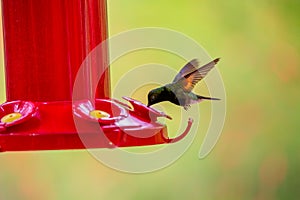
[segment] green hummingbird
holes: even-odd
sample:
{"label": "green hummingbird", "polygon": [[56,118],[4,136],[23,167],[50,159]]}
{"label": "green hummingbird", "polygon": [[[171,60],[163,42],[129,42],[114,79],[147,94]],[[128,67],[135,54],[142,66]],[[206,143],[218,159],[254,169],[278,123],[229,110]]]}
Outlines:
{"label": "green hummingbird", "polygon": [[221,100],[216,98],[201,96],[194,93],[192,91],[195,85],[206,76],[209,71],[217,64],[220,58],[214,60],[199,68],[198,69],[199,64],[198,60],[194,59],[187,63],[180,71],[176,76],[173,81],[173,82],[158,88],[151,90],[148,94],[148,107],[154,104],[164,101],[168,101],[174,104],[184,107],[187,111],[191,104],[197,103],[203,100]]}

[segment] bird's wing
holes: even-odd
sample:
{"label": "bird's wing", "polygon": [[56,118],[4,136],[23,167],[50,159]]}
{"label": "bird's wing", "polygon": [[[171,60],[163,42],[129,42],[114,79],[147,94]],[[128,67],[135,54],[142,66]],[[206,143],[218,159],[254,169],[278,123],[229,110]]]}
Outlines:
{"label": "bird's wing", "polygon": [[204,78],[207,74],[218,62],[220,58],[218,58],[197,69],[195,65],[196,63],[198,64],[197,60],[193,60],[183,67],[181,71],[177,75],[174,80],[174,82],[175,82],[186,91],[188,92],[192,91],[192,90],[197,83]]}
{"label": "bird's wing", "polygon": [[196,70],[197,70],[197,69],[199,65],[199,61],[197,59],[193,59],[184,66],[182,68],[178,74],[176,76],[173,81],[174,84],[176,82],[185,76],[186,75]]}

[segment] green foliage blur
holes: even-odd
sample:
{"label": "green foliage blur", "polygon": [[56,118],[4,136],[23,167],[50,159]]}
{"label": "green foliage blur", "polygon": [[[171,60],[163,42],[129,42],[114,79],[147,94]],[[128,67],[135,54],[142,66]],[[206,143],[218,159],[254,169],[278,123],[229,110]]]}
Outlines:
{"label": "green foliage blur", "polygon": [[[160,27],[172,29],[183,33],[192,38],[205,48],[212,57],[222,57],[218,67],[223,77],[227,95],[227,116],[222,136],[211,154],[203,160],[198,160],[198,153],[205,130],[201,130],[191,146],[183,156],[171,166],[153,173],[137,175],[122,173],[111,169],[99,163],[85,151],[61,151],[4,153],[0,153],[0,199],[28,200],[39,199],[111,199],[135,200],[158,199],[193,199],[254,200],[298,199],[300,195],[299,187],[300,161],[299,150],[300,144],[299,129],[300,95],[299,91],[300,79],[300,39],[300,2],[296,0],[278,1],[242,1],[234,0],[230,1],[176,0],[172,1],[164,0],[143,1],[137,0],[122,1],[118,0],[109,0],[108,4],[109,34],[113,35],[130,29],[146,27]],[[147,62],[167,62],[177,70],[182,66],[178,66],[179,60],[169,55],[152,53],[146,55],[142,52],[121,59],[112,66],[112,88],[119,78],[132,67]],[[0,72],[0,103],[5,101],[3,66],[1,61]],[[208,121],[209,109],[205,110],[208,103],[201,105],[204,110],[201,119]],[[146,102],[144,92],[135,96]],[[168,76],[166,82],[173,78]],[[1,47],[1,59],[3,51]]]}

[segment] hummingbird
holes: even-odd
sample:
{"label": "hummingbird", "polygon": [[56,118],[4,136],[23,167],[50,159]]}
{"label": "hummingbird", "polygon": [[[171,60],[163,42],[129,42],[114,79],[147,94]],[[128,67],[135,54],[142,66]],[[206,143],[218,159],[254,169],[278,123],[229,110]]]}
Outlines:
{"label": "hummingbird", "polygon": [[175,77],[172,83],[167,84],[161,87],[151,90],[148,94],[148,107],[154,104],[156,104],[164,101],[168,101],[179,106],[181,106],[186,110],[193,104],[200,102],[204,100],[220,100],[219,98],[207,97],[198,95],[192,92],[195,85],[206,76],[211,69],[217,64],[220,59],[221,58],[217,58],[199,68],[199,62],[196,58],[192,60],[182,67],[182,68],[179,72]]}

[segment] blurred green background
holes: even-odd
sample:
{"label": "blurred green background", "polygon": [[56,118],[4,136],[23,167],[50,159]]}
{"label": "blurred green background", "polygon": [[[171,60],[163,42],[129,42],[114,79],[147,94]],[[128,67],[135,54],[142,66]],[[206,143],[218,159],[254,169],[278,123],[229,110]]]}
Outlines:
{"label": "blurred green background", "polygon": [[[111,169],[99,163],[85,151],[60,151],[5,153],[0,153],[0,199],[20,199],[24,200],[43,199],[187,199],[265,200],[272,199],[298,199],[300,195],[300,167],[299,106],[300,96],[299,91],[300,79],[299,75],[300,53],[300,2],[296,0],[279,1],[240,1],[236,0],[228,1],[173,0],[175,1],[159,0],[148,1],[132,0],[128,1],[112,0],[108,2],[109,26],[110,36],[130,29],[150,26],[170,28],[188,35],[204,47],[212,57],[223,57],[218,67],[223,77],[228,100],[226,121],[222,136],[211,154],[203,160],[198,160],[198,152],[205,131],[200,131],[190,148],[179,160],[169,167],[153,173],[137,175],[122,173]],[[5,90],[2,61],[0,70],[0,102],[5,102]],[[171,57],[159,55],[152,56],[149,60],[158,62],[167,58],[169,63],[178,70],[178,60],[172,61]],[[137,62],[125,57],[122,64],[129,67],[149,57],[141,54]],[[209,115],[208,103],[203,107],[202,119]],[[116,70],[112,70],[113,85],[120,75]],[[3,62],[3,49],[0,47]]]}

